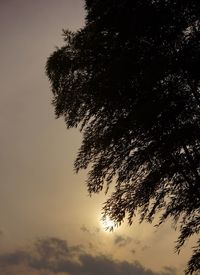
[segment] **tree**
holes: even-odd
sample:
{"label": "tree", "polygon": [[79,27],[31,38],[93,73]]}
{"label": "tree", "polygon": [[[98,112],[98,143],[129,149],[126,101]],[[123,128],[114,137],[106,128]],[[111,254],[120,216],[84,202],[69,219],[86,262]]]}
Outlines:
{"label": "tree", "polygon": [[[199,234],[200,228],[200,100],[199,73],[200,57],[199,53],[200,23],[200,0],[117,0],[87,0],[85,6],[87,14],[84,27],[76,32],[63,31],[65,44],[51,55],[47,61],[46,70],[51,83],[54,99],[55,113],[57,117],[63,116],[68,128],[79,126],[83,134],[83,140],[75,164],[76,171],[90,167],[87,184],[89,193],[99,193],[105,184],[108,190],[110,183],[115,181],[115,189],[105,204],[104,209],[104,216],[108,215],[119,225],[127,215],[130,225],[133,221],[135,214],[139,213],[141,221],[145,220],[152,221],[158,212],[160,216],[160,224],[170,217],[180,226],[180,235],[177,241],[176,249],[179,253],[182,244],[193,234]],[[200,239],[187,266],[186,275],[200,270]]]}

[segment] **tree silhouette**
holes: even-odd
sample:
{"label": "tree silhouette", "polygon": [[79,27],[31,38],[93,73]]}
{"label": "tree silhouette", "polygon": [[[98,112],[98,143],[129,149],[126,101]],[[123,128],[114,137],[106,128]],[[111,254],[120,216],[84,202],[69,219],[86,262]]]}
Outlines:
{"label": "tree silhouette", "polygon": [[[157,213],[160,213],[160,224],[170,216],[180,227],[180,235],[177,241],[176,249],[179,253],[181,247],[190,236],[199,233],[200,229],[200,98],[199,73],[200,57],[199,53],[200,23],[200,0],[103,0],[87,0],[85,5],[86,13],[85,26],[76,32],[65,30],[63,34],[65,43],[63,47],[59,48],[49,57],[46,67],[47,74],[50,80],[54,97],[53,103],[57,117],[63,116],[68,128],[79,126],[83,133],[83,140],[75,164],[76,171],[90,167],[87,184],[89,193],[97,193],[102,190],[105,184],[108,190],[110,183],[115,181],[115,189],[105,204],[104,209],[105,216],[109,215],[117,224],[121,224],[126,215],[131,225],[136,213],[140,214],[141,222],[145,220],[152,221]],[[187,266],[186,274],[190,274],[200,270],[200,239]]]}

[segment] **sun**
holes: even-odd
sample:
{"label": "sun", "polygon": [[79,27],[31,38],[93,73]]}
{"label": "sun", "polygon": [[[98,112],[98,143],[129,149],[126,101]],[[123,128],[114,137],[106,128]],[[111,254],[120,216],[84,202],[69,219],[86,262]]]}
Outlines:
{"label": "sun", "polygon": [[114,230],[115,229],[117,225],[116,224],[113,220],[111,220],[109,216],[104,216],[106,217],[102,217],[101,220],[101,224],[102,228],[106,231],[110,231],[109,232]]}

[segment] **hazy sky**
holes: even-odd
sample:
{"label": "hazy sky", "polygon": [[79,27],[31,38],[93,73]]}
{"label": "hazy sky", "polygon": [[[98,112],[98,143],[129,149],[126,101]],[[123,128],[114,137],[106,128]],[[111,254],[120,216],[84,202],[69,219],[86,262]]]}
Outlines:
{"label": "hazy sky", "polygon": [[0,218],[0,274],[5,275],[31,274],[38,275],[54,274],[83,275],[103,274],[116,275],[181,275],[185,264],[190,254],[188,247],[179,256],[174,253],[174,243],[177,235],[168,223],[157,230],[151,225],[144,224],[139,226],[137,222],[130,229],[126,224],[112,233],[104,231],[100,221],[102,204],[105,199],[103,194],[90,198],[87,193],[84,173],[75,175],[73,169],[73,162],[81,141],[81,136],[77,130],[66,130],[63,120],[55,120],[53,108],[51,104],[51,91],[45,72],[45,65],[47,58],[57,46],[62,46],[62,28],[68,28],[74,31],[84,25],[84,2],[79,0],[0,0],[0,81],[1,85],[0,100]]}

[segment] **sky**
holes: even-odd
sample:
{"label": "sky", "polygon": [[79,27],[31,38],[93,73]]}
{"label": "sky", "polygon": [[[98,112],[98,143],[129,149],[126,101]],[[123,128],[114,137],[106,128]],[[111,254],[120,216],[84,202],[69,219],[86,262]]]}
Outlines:
{"label": "sky", "polygon": [[85,184],[86,172],[74,173],[73,164],[79,147],[81,143],[81,135],[77,129],[67,130],[62,119],[56,120],[51,102],[52,98],[49,82],[45,74],[45,64],[49,55],[54,51],[56,46],[63,46],[62,29],[76,30],[84,25],[84,1],[78,0],[0,0],[0,32],[1,36],[0,51],[0,81],[1,85],[0,98],[0,218],[0,275],[91,275],[107,274],[112,275],[182,275],[185,265],[191,254],[190,244],[186,245],[180,255],[174,254],[174,247],[177,234],[169,222],[159,228],[148,224],[139,225],[137,219],[130,228],[126,222],[120,227],[111,232],[105,231],[101,221],[101,208],[106,198],[104,194],[89,196]]}

